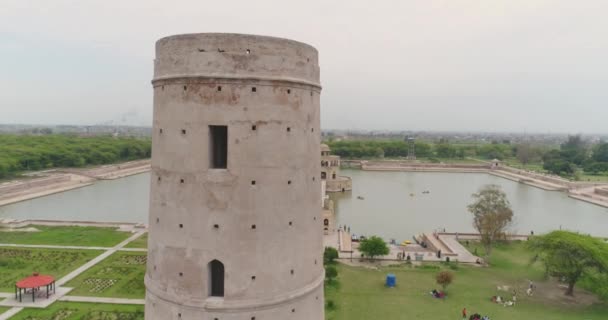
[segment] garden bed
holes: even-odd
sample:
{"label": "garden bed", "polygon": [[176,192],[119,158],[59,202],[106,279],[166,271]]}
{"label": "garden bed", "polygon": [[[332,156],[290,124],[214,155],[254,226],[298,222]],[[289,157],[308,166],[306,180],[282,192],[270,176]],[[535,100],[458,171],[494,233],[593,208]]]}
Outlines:
{"label": "garden bed", "polygon": [[10,292],[14,292],[14,288],[15,282],[25,277],[29,276],[34,272],[51,275],[58,279],[79,267],[102,253],[102,251],[94,250],[45,249],[19,248],[14,248],[0,247],[0,291]]}
{"label": "garden bed", "polygon": [[147,257],[146,253],[138,252],[130,252],[120,251],[112,255],[66,284],[66,286],[75,288],[70,293],[70,295],[107,297],[120,298],[136,298],[141,299],[145,297],[144,277],[146,268]]}
{"label": "garden bed", "polygon": [[57,302],[47,308],[43,309],[26,309],[13,316],[10,320],[144,320],[144,306],[107,304],[82,303],[66,302]]}

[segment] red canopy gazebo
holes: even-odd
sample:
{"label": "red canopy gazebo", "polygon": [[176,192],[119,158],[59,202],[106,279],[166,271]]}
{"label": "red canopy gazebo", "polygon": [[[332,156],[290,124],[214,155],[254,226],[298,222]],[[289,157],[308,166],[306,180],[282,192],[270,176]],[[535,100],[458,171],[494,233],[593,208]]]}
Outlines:
{"label": "red canopy gazebo", "polygon": [[19,281],[15,285],[15,298],[21,302],[23,293],[27,293],[27,289],[31,289],[32,297],[32,301],[35,302],[35,294],[39,291],[41,287],[46,287],[46,296],[48,299],[51,289],[54,294],[55,290],[55,280],[53,276],[47,275],[42,275],[35,273],[30,276]]}

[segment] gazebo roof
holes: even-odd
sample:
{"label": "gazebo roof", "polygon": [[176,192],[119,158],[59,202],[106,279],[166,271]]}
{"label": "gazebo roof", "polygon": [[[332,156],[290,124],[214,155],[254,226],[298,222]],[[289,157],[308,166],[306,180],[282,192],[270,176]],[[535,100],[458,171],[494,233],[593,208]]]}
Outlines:
{"label": "gazebo roof", "polygon": [[48,285],[54,282],[55,280],[53,276],[47,275],[39,275],[35,274],[17,282],[16,285],[19,288],[36,288]]}

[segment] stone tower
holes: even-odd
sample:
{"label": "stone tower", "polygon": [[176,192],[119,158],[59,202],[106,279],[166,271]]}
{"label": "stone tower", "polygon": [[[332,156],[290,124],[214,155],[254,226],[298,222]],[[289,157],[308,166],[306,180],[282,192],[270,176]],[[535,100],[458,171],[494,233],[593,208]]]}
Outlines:
{"label": "stone tower", "polygon": [[320,91],[318,54],[315,48],[299,42],[278,38],[233,34],[188,34],[163,38],[157,42],[154,75],[154,112],[148,258],[146,278],[146,320],[223,320],[320,320],[324,318],[322,239],[322,221],[320,207]]}

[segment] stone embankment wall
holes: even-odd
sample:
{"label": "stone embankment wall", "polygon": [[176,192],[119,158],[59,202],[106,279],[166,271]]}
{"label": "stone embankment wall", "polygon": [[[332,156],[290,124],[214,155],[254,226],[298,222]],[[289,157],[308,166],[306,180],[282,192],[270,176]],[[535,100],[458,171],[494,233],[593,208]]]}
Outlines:
{"label": "stone embankment wall", "polygon": [[428,246],[428,248],[434,252],[441,250],[442,256],[450,256],[452,257],[457,256],[457,253],[453,252],[451,248],[440,238],[435,234],[426,234],[426,233],[422,235],[420,240],[425,242]]}
{"label": "stone embankment wall", "polygon": [[361,161],[359,160],[341,160],[341,167],[344,168],[352,168],[361,169]]}
{"label": "stone embankment wall", "polygon": [[385,160],[383,161],[361,161],[361,168],[364,170],[387,171],[397,170],[402,171],[440,171],[475,172],[484,172],[490,169],[490,165],[486,164],[455,164],[433,163],[420,163],[403,161]]}
{"label": "stone embankment wall", "polygon": [[12,196],[12,194],[22,192],[27,190],[49,186],[60,183],[66,182],[70,180],[70,176],[64,175],[59,175],[55,176],[52,176],[36,179],[15,182],[11,182],[0,184],[0,199],[6,198]]}
{"label": "stone embankment wall", "polygon": [[352,179],[349,177],[343,176],[339,176],[337,179],[333,180],[327,180],[327,192],[343,192],[352,190]]}
{"label": "stone embankment wall", "polygon": [[513,180],[534,185],[541,185],[544,183],[550,184],[553,190],[564,190],[585,188],[606,185],[605,183],[585,182],[574,182],[555,175],[545,174],[531,171],[523,170],[501,165],[493,169],[490,163],[470,164],[421,163],[398,160],[342,160],[343,166],[365,170],[376,171],[403,171],[440,172],[482,172],[487,173],[494,172],[498,175]]}
{"label": "stone embankment wall", "polygon": [[576,183],[570,181],[566,179],[559,177],[559,176],[543,174],[530,171],[522,170],[506,166],[500,166],[496,170],[505,171],[511,173],[528,177],[532,179],[538,180],[546,182],[553,184],[560,185],[569,188],[576,186]]}
{"label": "stone embankment wall", "polygon": [[601,196],[608,197],[608,187],[604,188],[595,188],[595,193]]}
{"label": "stone embankment wall", "polygon": [[146,172],[150,170],[151,159],[146,159],[144,160],[139,160],[116,164],[106,165],[89,169],[70,168],[58,170],[59,172],[70,173],[88,177],[95,179],[99,179],[103,180],[120,178],[131,175]]}
{"label": "stone embankment wall", "polygon": [[106,222],[84,221],[56,220],[32,220],[4,219],[0,219],[0,227],[7,228],[21,228],[32,225],[59,226],[66,226],[99,227],[110,227],[124,229],[146,229],[146,225],[140,223],[118,222]]}

